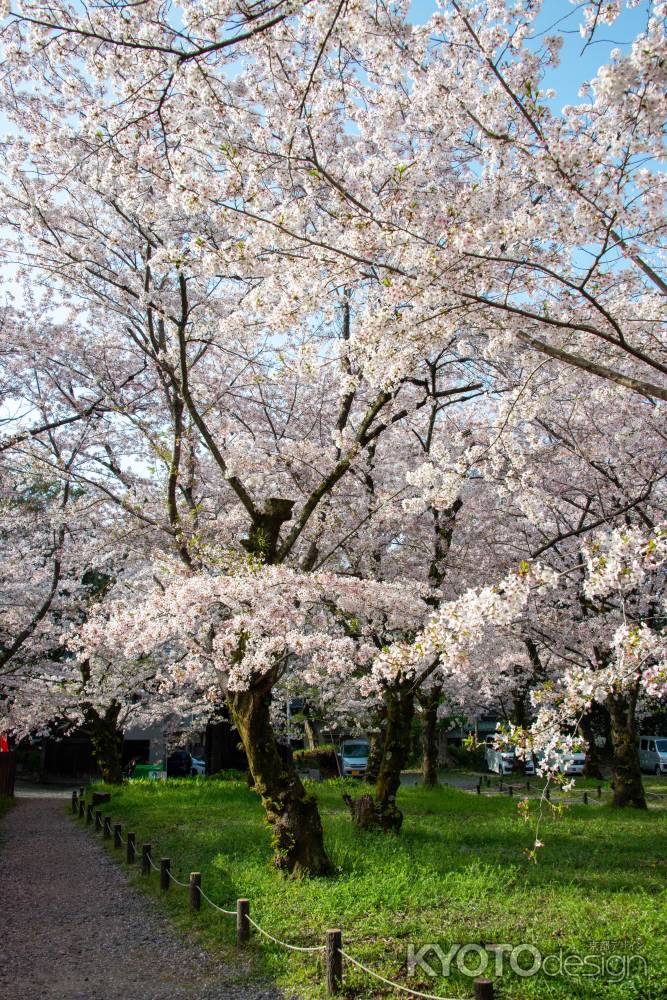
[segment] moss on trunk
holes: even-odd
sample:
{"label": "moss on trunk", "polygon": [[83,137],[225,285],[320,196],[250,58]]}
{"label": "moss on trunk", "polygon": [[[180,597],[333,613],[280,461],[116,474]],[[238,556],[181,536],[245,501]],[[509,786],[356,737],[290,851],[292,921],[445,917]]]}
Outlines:
{"label": "moss on trunk", "polygon": [[425,787],[432,788],[438,786],[438,761],[437,712],[441,694],[441,690],[439,686],[417,696],[422,709],[421,724],[422,764],[422,780]]}
{"label": "moss on trunk", "polygon": [[414,711],[414,681],[404,681],[386,689],[385,696],[386,717],[384,725],[383,751],[376,782],[374,797],[365,796],[356,803],[348,796],[344,796],[356,825],[362,828],[396,832],[400,831],[404,816],[395,803],[400,781],[401,773],[408,759],[410,749],[411,727]]}
{"label": "moss on trunk", "polygon": [[376,727],[375,731],[371,733],[369,740],[370,748],[364,780],[366,784],[375,785],[379,771],[382,758],[384,742],[385,711],[376,713],[374,720]]}
{"label": "moss on trunk", "polygon": [[230,692],[227,697],[229,708],[243,744],[254,783],[254,788],[260,796],[265,809],[267,820],[273,831],[274,862],[277,867],[293,875],[329,875],[333,870],[325,850],[322,827],[316,801],[313,796],[307,794],[291,760],[280,754],[270,719],[271,687],[257,685],[244,692]]}
{"label": "moss on trunk", "polygon": [[607,704],[610,715],[613,752],[613,805],[617,807],[629,806],[640,809],[647,808],[640,767],[635,720],[635,711],[637,696],[636,690],[608,695]]}

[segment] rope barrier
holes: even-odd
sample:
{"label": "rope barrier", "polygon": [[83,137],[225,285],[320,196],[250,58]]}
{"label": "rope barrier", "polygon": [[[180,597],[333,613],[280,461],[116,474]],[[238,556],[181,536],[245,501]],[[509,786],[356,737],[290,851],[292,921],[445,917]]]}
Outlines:
{"label": "rope barrier", "polygon": [[170,879],[176,884],[182,887],[189,888],[189,883],[183,882],[177,879],[172,873],[170,868],[166,870]]}
{"label": "rope barrier", "polygon": [[217,910],[226,915],[231,916],[236,916],[236,910],[227,910],[221,907],[212,900],[210,898],[204,891],[200,885],[199,890],[200,896],[207,900],[207,902]]}
{"label": "rope barrier", "polygon": [[274,942],[288,949],[299,952],[309,952],[309,953],[325,951],[325,946],[298,946],[279,940],[265,930],[259,925],[248,915],[247,920],[253,927],[263,935]]}
{"label": "rope barrier", "polygon": [[382,976],[365,966],[346,952],[341,947],[340,953],[344,958],[374,978],[386,984],[411,995],[429,1000],[461,1000],[461,998],[443,997],[440,995],[427,994],[404,986],[394,982]]}
{"label": "rope barrier", "polygon": [[[410,988],[395,982],[383,976],[369,968],[345,951],[339,947],[337,952],[353,965],[380,982],[402,992],[424,1000],[460,1000],[460,998],[448,997],[427,993]],[[280,940],[262,927],[246,912],[246,920],[258,932],[272,942],[291,951],[303,953],[329,952],[326,945],[308,946],[299,946]],[[198,888],[199,896],[206,900],[213,908],[226,916],[237,917],[237,910],[228,910],[220,906],[209,897],[199,884]],[[184,888],[190,888],[190,884],[182,881],[175,877],[167,867],[167,875],[174,883]],[[146,856],[150,865],[156,872],[160,872],[160,867],[155,864],[150,853]],[[126,839],[118,830],[118,837],[122,843],[127,843]]]}

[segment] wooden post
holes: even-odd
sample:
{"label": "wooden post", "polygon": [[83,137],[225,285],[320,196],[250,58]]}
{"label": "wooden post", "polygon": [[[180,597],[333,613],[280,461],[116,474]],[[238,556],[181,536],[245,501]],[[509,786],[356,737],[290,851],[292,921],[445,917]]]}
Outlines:
{"label": "wooden post", "polygon": [[501,791],[503,790],[503,784],[502,777],[501,777],[498,784],[498,790]]}
{"label": "wooden post", "polygon": [[339,993],[342,985],[342,956],[341,952],[342,942],[342,933],[340,929],[330,929],[326,931],[326,950],[325,954],[326,972],[326,991],[329,996],[335,995]]}
{"label": "wooden post", "polygon": [[494,1000],[494,986],[492,981],[487,979],[478,979],[474,981],[475,995],[475,1000]]}
{"label": "wooden post", "polygon": [[85,795],[85,791],[84,787],[80,787],[79,792],[79,798],[82,799],[83,799]]}
{"label": "wooden post", "polygon": [[531,786],[530,785],[530,780],[527,780],[526,783],[526,790],[529,791]]}
{"label": "wooden post", "polygon": [[122,846],[122,840],[121,836],[122,824],[114,824],[113,832],[114,836],[114,848],[120,849]]}
{"label": "wooden post", "polygon": [[92,804],[88,804],[86,808],[86,823],[91,824],[93,820],[93,808]]}
{"label": "wooden post", "polygon": [[147,876],[150,874],[151,862],[150,863],[151,855],[151,843],[142,844],[141,873]]}
{"label": "wooden post", "polygon": [[201,906],[201,898],[200,894],[201,882],[201,873],[197,872],[192,872],[190,875],[189,888],[189,903],[191,911],[199,911]]}
{"label": "wooden post", "polygon": [[95,830],[98,831],[102,829],[102,814],[101,810],[95,810]]}
{"label": "wooden post", "polygon": [[128,832],[126,846],[126,862],[132,865],[135,861],[136,854],[135,839],[135,832]]}
{"label": "wooden post", "polygon": [[170,881],[169,873],[170,869],[170,859],[166,858],[161,858],[160,863],[160,888],[163,892],[168,890]]}
{"label": "wooden post", "polygon": [[104,839],[111,839],[111,816],[105,816],[103,822],[103,835]]}
{"label": "wooden post", "polygon": [[250,934],[250,925],[248,921],[249,909],[249,899],[237,899],[236,939],[238,947],[242,947],[248,942]]}
{"label": "wooden post", "polygon": [[584,791],[583,794],[583,803],[584,805],[588,805],[588,795],[586,791]]}
{"label": "wooden post", "polygon": [[511,797],[513,796],[513,787],[514,786],[510,785],[508,787],[508,796]]}
{"label": "wooden post", "polygon": [[477,795],[481,795],[481,782],[476,785],[476,793]]}
{"label": "wooden post", "polygon": [[79,818],[83,818],[85,813],[85,802],[83,797],[79,797],[78,808]]}
{"label": "wooden post", "polygon": [[78,810],[78,798],[76,790],[72,791],[71,809],[73,814],[76,814]]}
{"label": "wooden post", "polygon": [[485,779],[487,788],[488,786],[489,788],[491,784],[491,780],[490,776],[486,776]]}
{"label": "wooden post", "polygon": [[602,790],[602,786],[598,786],[597,789],[597,797],[600,798],[601,798]]}

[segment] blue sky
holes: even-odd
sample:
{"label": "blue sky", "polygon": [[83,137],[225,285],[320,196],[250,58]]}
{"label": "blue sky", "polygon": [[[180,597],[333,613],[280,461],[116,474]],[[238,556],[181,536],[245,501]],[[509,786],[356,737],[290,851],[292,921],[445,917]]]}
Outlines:
{"label": "blue sky", "polygon": [[[558,96],[551,103],[555,113],[568,104],[579,103],[578,91],[582,82],[591,80],[596,74],[599,67],[609,61],[610,52],[615,48],[627,49],[637,35],[645,29],[650,2],[643,2],[637,9],[627,10],[622,0],[623,11],[612,27],[604,25],[597,31],[595,41],[584,49],[584,41],[579,32],[579,25],[582,19],[581,4],[574,5],[567,0],[545,0],[542,12],[535,22],[535,31],[548,34],[563,33],[564,37],[560,66],[549,71],[545,85],[556,90]],[[415,23],[425,23],[436,8],[435,0],[412,0],[409,19]]]}

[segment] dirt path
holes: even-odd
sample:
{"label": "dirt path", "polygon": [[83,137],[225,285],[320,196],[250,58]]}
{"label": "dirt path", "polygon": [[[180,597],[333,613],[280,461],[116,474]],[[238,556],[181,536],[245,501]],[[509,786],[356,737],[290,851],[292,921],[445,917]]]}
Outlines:
{"label": "dirt path", "polygon": [[278,1000],[282,996],[275,988],[254,984],[234,986],[231,970],[222,968],[200,950],[188,948],[151,902],[133,890],[124,874],[92,837],[68,818],[63,794],[21,795],[16,806],[0,822],[0,996],[12,1000]]}

